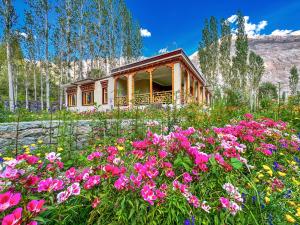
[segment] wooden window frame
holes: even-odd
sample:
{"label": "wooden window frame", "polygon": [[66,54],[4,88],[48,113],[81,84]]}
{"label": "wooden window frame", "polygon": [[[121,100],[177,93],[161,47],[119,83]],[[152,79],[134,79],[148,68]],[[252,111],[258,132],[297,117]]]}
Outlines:
{"label": "wooden window frame", "polygon": [[[83,91],[82,94],[82,106],[90,106],[94,105],[94,90],[90,90],[88,91]],[[90,93],[91,95],[91,103],[87,103],[87,97]]]}
{"label": "wooden window frame", "polygon": [[[77,102],[77,95],[74,93],[69,93],[67,96],[68,100],[67,104],[68,102],[68,107],[75,107]],[[73,96],[74,98],[74,103],[73,100]]]}
{"label": "wooden window frame", "polygon": [[101,81],[102,91],[102,105],[107,105],[108,103],[108,80],[103,80],[105,81]]}

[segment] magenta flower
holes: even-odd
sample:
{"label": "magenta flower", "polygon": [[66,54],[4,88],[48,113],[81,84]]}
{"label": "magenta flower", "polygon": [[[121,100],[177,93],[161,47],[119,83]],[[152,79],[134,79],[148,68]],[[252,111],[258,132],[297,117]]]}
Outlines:
{"label": "magenta flower", "polygon": [[45,200],[34,200],[30,201],[27,205],[27,210],[31,212],[32,213],[33,213],[37,214],[45,209],[42,208],[45,202]]}
{"label": "magenta flower", "polygon": [[187,172],[183,173],[183,179],[184,183],[188,183],[192,182],[193,178],[192,180],[192,176],[188,173]]}
{"label": "magenta flower", "polygon": [[96,175],[89,177],[87,181],[85,183],[83,187],[88,190],[88,189],[92,189],[94,186],[99,184],[100,182],[100,176]]}
{"label": "magenta flower", "polygon": [[4,211],[9,208],[15,206],[20,202],[21,198],[21,194],[19,193],[14,194],[9,191],[8,192],[1,194],[0,195],[0,212]]}
{"label": "magenta flower", "polygon": [[16,208],[12,213],[5,216],[2,221],[2,225],[17,225],[21,224],[22,210],[22,208]]}
{"label": "magenta flower", "polygon": [[122,190],[127,188],[127,184],[129,183],[129,179],[124,175],[122,175],[115,181],[114,186],[117,190]]}
{"label": "magenta flower", "polygon": [[73,167],[70,168],[70,169],[65,172],[65,176],[69,179],[74,179],[76,174],[76,169]]}
{"label": "magenta flower", "polygon": [[54,152],[50,152],[52,153],[48,153],[45,158],[51,162],[52,163],[57,160],[60,161],[61,160],[60,153],[55,154],[57,153]]}
{"label": "magenta flower", "polygon": [[38,222],[36,221],[31,221],[26,225],[38,225]]}
{"label": "magenta flower", "polygon": [[38,192],[42,192],[45,191],[49,192],[53,191],[62,190],[64,188],[64,184],[62,180],[56,179],[54,179],[50,177],[51,178],[44,179],[46,180],[41,180],[38,185]]}
{"label": "magenta flower", "polygon": [[220,199],[219,199],[221,204],[223,208],[229,208],[230,204],[230,203],[229,199],[224,197],[220,197]]}

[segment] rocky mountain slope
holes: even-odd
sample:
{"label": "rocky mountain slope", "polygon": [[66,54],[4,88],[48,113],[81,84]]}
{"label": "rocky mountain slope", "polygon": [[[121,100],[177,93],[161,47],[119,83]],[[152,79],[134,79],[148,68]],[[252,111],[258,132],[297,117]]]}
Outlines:
{"label": "rocky mountain slope", "polygon": [[[262,81],[269,81],[277,85],[277,81],[281,83],[282,91],[289,92],[289,80],[290,70],[293,65],[295,65],[300,73],[300,36],[273,36],[269,35],[267,36],[257,36],[259,37],[249,39],[249,48],[264,59],[265,65],[265,72]],[[190,57],[194,64],[195,64],[199,67],[197,52],[196,52],[190,56]],[[300,89],[300,81],[299,83],[299,91]]]}

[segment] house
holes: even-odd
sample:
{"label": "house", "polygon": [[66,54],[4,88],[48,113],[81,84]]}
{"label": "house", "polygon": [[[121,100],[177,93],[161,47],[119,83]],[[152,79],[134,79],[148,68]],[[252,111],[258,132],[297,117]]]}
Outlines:
{"label": "house", "polygon": [[138,105],[143,106],[153,104],[175,104],[179,106],[192,102],[200,104],[210,104],[211,93],[206,84],[206,81],[202,74],[198,71],[182,49],[179,49],[174,51],[159,55],[116,68],[111,70],[111,74],[109,76],[97,79],[92,79],[88,78],[65,85],[66,95],[66,105],[70,110],[83,111],[94,110],[96,105],[99,110],[109,110],[118,107],[126,108]]}

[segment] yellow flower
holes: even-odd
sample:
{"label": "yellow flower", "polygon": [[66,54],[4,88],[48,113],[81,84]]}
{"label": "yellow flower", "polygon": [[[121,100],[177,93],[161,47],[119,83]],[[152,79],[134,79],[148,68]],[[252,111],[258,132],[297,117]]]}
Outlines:
{"label": "yellow flower", "polygon": [[265,176],[263,174],[259,173],[258,176],[259,179],[263,178]]}
{"label": "yellow flower", "polygon": [[267,205],[268,204],[270,203],[270,198],[269,197],[265,197],[265,201]]}
{"label": "yellow flower", "polygon": [[38,156],[39,156],[42,154],[40,153],[35,154]]}
{"label": "yellow flower", "polygon": [[272,194],[269,192],[267,192],[267,196],[270,196]]}
{"label": "yellow flower", "polygon": [[31,144],[32,147],[36,147],[36,144]]}
{"label": "yellow flower", "polygon": [[268,166],[266,165],[265,165],[263,165],[263,168],[267,171],[272,169]]}
{"label": "yellow flower", "polygon": [[255,183],[258,183],[259,181],[256,177],[254,180]]}
{"label": "yellow flower", "polygon": [[3,160],[8,161],[12,160],[14,158],[8,157],[3,157]]}
{"label": "yellow flower", "polygon": [[290,215],[288,214],[285,215],[287,221],[291,223],[295,223],[296,220]]}
{"label": "yellow flower", "polygon": [[270,170],[269,169],[266,173],[270,175],[272,177],[273,176],[273,172]]}
{"label": "yellow flower", "polygon": [[28,148],[28,145],[24,145],[23,148],[26,149]]}
{"label": "yellow flower", "polygon": [[284,155],[281,151],[280,154],[280,155]]}
{"label": "yellow flower", "polygon": [[38,140],[38,144],[43,144],[43,141],[42,140]]}
{"label": "yellow flower", "polygon": [[298,164],[294,161],[291,161],[290,164],[294,166],[294,165]]}
{"label": "yellow flower", "polygon": [[57,150],[58,152],[63,151],[63,148],[62,147],[58,147]]}
{"label": "yellow flower", "polygon": [[117,146],[117,148],[119,151],[123,151],[124,149],[124,147],[122,146]]}
{"label": "yellow flower", "polygon": [[292,177],[292,181],[295,185],[299,186],[300,184],[300,182],[295,179],[295,177]]}
{"label": "yellow flower", "polygon": [[296,206],[296,203],[292,201],[288,201],[288,204],[291,206]]}
{"label": "yellow flower", "polygon": [[281,171],[278,172],[279,176],[283,176],[282,177],[286,176],[286,173],[280,172]]}
{"label": "yellow flower", "polygon": [[38,163],[42,163],[41,159],[40,161],[39,159]]}

